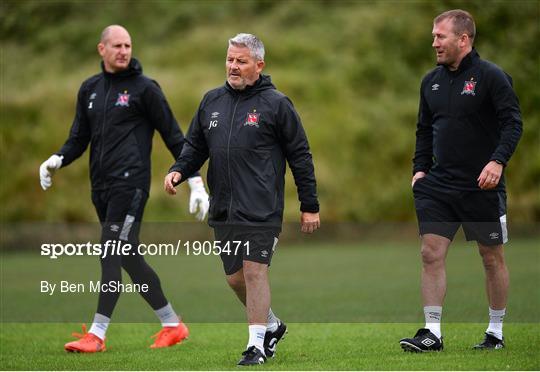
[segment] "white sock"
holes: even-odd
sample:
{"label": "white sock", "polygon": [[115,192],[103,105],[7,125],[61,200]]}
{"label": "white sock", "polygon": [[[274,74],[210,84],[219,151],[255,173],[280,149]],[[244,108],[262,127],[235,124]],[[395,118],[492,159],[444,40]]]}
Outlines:
{"label": "white sock", "polygon": [[178,316],[172,307],[172,306],[169,302],[167,305],[162,308],[155,310],[154,310],[156,314],[160,320],[163,327],[175,327],[179,325],[180,321],[179,317]]}
{"label": "white sock", "polygon": [[267,331],[274,332],[278,329],[279,322],[279,318],[276,317],[271,308],[270,307],[269,312],[267,319]]}
{"label": "white sock", "polygon": [[503,324],[503,319],[505,315],[506,308],[499,310],[495,310],[490,307],[489,310],[489,315],[490,321],[486,332],[496,337],[501,341],[503,337],[503,330],[502,332]]}
{"label": "white sock", "polygon": [[425,328],[429,329],[432,333],[440,339],[441,337],[441,326],[442,306],[425,306],[424,309],[425,320],[426,324],[425,323]]}
{"label": "white sock", "polygon": [[88,333],[91,333],[95,335],[101,339],[101,340],[105,340],[105,335],[108,328],[110,322],[110,318],[98,313],[96,313],[94,317],[92,325]]}
{"label": "white sock", "polygon": [[264,350],[264,339],[267,327],[264,325],[257,324],[255,325],[249,325],[249,340],[247,346],[248,349],[250,346],[254,346],[258,349],[265,355]]}

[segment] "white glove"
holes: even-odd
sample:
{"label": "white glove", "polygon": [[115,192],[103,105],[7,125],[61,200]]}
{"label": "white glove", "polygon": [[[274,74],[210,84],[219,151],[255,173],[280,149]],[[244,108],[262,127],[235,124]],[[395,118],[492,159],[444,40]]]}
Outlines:
{"label": "white glove", "polygon": [[203,181],[201,177],[197,176],[188,179],[188,183],[190,187],[191,191],[190,195],[189,212],[192,214],[196,213],[198,208],[198,212],[195,217],[200,221],[204,220],[209,209],[209,197],[205,189]]}
{"label": "white glove", "polygon": [[40,183],[43,190],[47,190],[52,184],[52,180],[51,178],[55,171],[55,170],[60,168],[62,164],[63,156],[59,156],[55,154],[51,156],[51,157],[41,164],[39,171],[40,177]]}

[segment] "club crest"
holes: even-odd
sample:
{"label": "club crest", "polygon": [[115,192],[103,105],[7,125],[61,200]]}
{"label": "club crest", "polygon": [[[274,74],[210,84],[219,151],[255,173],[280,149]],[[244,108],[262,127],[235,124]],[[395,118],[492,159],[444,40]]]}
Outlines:
{"label": "club crest", "polygon": [[259,123],[260,113],[254,112],[250,112],[252,113],[247,113],[246,119],[244,125],[245,126],[254,126],[258,128],[259,127]]}
{"label": "club crest", "polygon": [[471,80],[467,81],[464,82],[464,85],[461,95],[470,95],[474,96],[475,94],[475,90],[476,84],[477,82],[472,80],[472,77]]}
{"label": "club crest", "polygon": [[119,93],[118,96],[115,106],[120,106],[129,107],[129,104],[130,94],[126,93],[128,92],[126,91],[123,93]]}

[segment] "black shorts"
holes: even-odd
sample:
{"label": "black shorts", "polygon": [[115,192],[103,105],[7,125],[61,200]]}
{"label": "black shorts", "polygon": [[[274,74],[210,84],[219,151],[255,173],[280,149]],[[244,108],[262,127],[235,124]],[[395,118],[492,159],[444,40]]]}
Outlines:
{"label": "black shorts", "polygon": [[467,241],[474,240],[483,245],[499,245],[507,242],[506,213],[506,193],[502,191],[464,191],[443,187],[427,178],[421,178],[414,183],[413,190],[415,205],[419,226],[420,235],[431,233],[445,237],[452,240],[462,224]]}
{"label": "black shorts", "polygon": [[228,275],[232,275],[242,268],[244,260],[270,265],[272,257],[277,245],[279,234],[281,229],[277,228],[242,226],[217,226],[214,228],[215,240],[220,242],[221,253],[220,256],[223,263],[224,272]]}
{"label": "black shorts", "polygon": [[113,240],[120,240],[129,242],[134,246],[138,245],[139,241],[139,235],[141,222],[148,197],[148,193],[144,190],[138,188],[128,187],[114,187],[106,190],[92,191],[92,200],[102,227],[102,241]]}

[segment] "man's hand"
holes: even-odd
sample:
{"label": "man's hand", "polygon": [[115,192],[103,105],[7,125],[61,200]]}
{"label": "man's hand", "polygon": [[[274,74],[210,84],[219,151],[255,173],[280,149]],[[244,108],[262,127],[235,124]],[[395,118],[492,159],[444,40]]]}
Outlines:
{"label": "man's hand", "polygon": [[503,165],[498,163],[495,161],[490,161],[483,169],[481,173],[477,179],[479,188],[483,190],[487,190],[495,188],[498,184],[500,180],[503,170]]}
{"label": "man's hand", "polygon": [[304,233],[312,233],[320,227],[320,220],[319,213],[316,213],[302,212],[301,217],[301,231]]}
{"label": "man's hand", "polygon": [[426,173],[421,171],[415,173],[412,179],[411,186],[415,186],[414,185],[417,180],[426,176]]}
{"label": "man's hand", "polygon": [[39,171],[40,177],[40,183],[43,190],[47,190],[52,184],[52,175],[54,174],[55,170],[60,168],[62,164],[63,156],[59,156],[55,154],[51,156],[51,157],[41,164]]}
{"label": "man's hand", "polygon": [[188,178],[188,183],[191,189],[189,207],[189,213],[194,214],[198,211],[196,217],[199,221],[203,221],[209,209],[209,197],[204,186],[203,180],[200,176]]}
{"label": "man's hand", "polygon": [[176,191],[175,187],[180,181],[182,177],[180,173],[178,172],[171,172],[165,177],[164,182],[164,188],[167,193],[171,195],[176,195]]}

